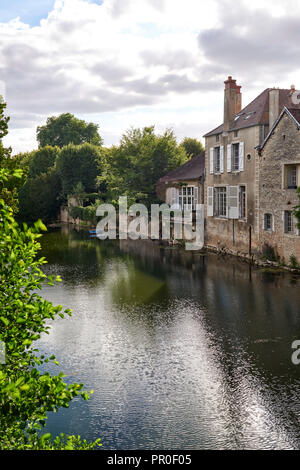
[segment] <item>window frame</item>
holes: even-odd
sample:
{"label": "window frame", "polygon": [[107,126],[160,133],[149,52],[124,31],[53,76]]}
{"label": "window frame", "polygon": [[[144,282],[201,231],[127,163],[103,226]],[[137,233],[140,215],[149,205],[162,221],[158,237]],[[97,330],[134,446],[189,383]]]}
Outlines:
{"label": "window frame", "polygon": [[[273,214],[269,213],[264,213],[263,227],[264,231],[269,232],[273,232],[273,223],[274,219]],[[267,227],[266,222],[268,215],[270,218],[270,227]]]}
{"label": "window frame", "polygon": [[[284,213],[284,233],[288,235],[294,234],[294,224],[293,215],[293,211],[287,210],[285,210]],[[287,220],[287,217],[289,217],[289,220]],[[290,226],[290,230],[289,228]]]}
{"label": "window frame", "polygon": [[[231,154],[232,163],[231,167],[233,172],[239,172],[240,170],[240,143],[238,142],[234,142],[230,145],[232,145],[232,156]],[[236,166],[236,157],[237,159],[237,169]],[[236,155],[235,153],[235,149],[237,149]]]}
{"label": "window frame", "polygon": [[214,216],[217,217],[223,218],[227,218],[227,202],[228,204],[227,197],[227,186],[218,186],[214,187]]}
{"label": "window frame", "polygon": [[[247,218],[247,189],[246,185],[239,185],[239,219],[244,220],[248,219]],[[243,191],[242,192],[242,187],[245,190]],[[242,197],[243,195],[243,199],[242,201]],[[243,214],[242,212],[243,209]]]}

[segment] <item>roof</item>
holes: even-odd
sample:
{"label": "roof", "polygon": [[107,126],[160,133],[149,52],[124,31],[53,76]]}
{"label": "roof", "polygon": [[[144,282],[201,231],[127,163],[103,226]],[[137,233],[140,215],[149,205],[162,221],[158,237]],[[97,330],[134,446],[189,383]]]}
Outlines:
{"label": "roof", "polygon": [[177,168],[159,179],[158,183],[165,183],[178,181],[185,180],[192,180],[200,178],[204,174],[205,166],[205,152],[201,152],[198,156],[194,157],[187,162],[183,165]]}
{"label": "roof", "polygon": [[278,124],[284,114],[286,114],[297,126],[299,130],[300,128],[300,109],[296,108],[290,108],[284,107],[282,111],[279,116],[274,123],[265,139],[261,145],[257,147],[260,150],[262,150],[266,143],[272,135],[274,130]]}
{"label": "roof", "polygon": [[[271,88],[265,90],[243,109],[237,114],[229,129],[231,131],[258,125],[269,125],[269,92]],[[279,89],[279,109],[281,110],[283,107],[300,109],[300,104],[298,105],[293,104],[291,96],[291,89]],[[221,133],[224,131],[224,125],[223,124],[203,136],[207,137]]]}
{"label": "roof", "polygon": [[288,110],[292,115],[297,122],[297,123],[300,128],[300,109],[293,108],[295,109],[289,108]]}

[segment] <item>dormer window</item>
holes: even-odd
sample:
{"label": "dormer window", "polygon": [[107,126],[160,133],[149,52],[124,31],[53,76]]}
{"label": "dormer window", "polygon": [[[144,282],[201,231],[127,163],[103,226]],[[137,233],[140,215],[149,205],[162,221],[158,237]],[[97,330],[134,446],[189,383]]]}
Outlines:
{"label": "dormer window", "polygon": [[247,113],[245,117],[243,118],[246,120],[247,120],[252,117],[255,113],[255,112],[256,111]]}

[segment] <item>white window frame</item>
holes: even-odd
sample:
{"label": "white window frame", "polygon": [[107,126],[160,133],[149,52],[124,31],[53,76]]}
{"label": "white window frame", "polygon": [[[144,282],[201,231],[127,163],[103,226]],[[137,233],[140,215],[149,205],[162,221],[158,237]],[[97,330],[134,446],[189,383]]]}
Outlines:
{"label": "white window frame", "polygon": [[[225,219],[223,218],[228,218],[228,186],[215,186],[214,189],[214,216],[220,218]],[[221,200],[220,196],[221,190],[224,190],[222,191],[223,199],[223,203]],[[222,205],[223,211],[223,213],[221,213],[219,205]],[[224,201],[225,198],[225,203]]]}
{"label": "white window frame", "polygon": [[[236,173],[244,171],[245,149],[245,147],[244,142],[240,141],[238,142],[231,142],[233,143],[227,145],[227,172],[229,173],[231,172]],[[234,150],[238,145],[238,153],[235,157]],[[236,156],[238,160],[238,168],[236,168],[236,163],[235,158]]]}
{"label": "white window frame", "polygon": [[199,202],[199,193],[198,186],[192,185],[186,185],[179,188],[178,189],[178,204],[180,209],[183,210],[186,208],[188,210],[196,210],[196,207]]}

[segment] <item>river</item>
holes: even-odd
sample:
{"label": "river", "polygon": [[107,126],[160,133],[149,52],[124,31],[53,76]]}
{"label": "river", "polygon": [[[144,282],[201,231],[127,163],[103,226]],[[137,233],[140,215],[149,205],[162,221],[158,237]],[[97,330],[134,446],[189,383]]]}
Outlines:
{"label": "river", "polygon": [[63,282],[51,287],[45,286],[43,296],[54,303],[73,309],[72,318],[53,321],[50,336],[44,335],[39,342],[40,351],[50,354],[54,353],[60,364],[58,368],[50,367],[51,372],[65,371],[67,382],[83,382],[86,390],[94,389],[95,393],[87,403],[77,397],[68,408],[48,415],[47,432],[77,434],[89,440],[101,437],[104,449],[300,449],[300,367],[291,362],[291,343],[300,338],[300,278],[287,273],[260,270],[240,261],[211,254],[205,255],[172,248],[162,248],[152,242],[102,241],[89,238],[89,232],[63,229],[46,233],[42,239],[42,253],[50,262],[44,269],[47,274],[60,274]]}

